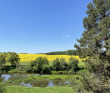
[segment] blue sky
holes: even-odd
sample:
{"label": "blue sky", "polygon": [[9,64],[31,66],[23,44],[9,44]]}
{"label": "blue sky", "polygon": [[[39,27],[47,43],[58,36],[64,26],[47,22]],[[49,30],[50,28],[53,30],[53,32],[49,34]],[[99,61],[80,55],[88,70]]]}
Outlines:
{"label": "blue sky", "polygon": [[87,10],[87,4],[92,0],[0,0],[0,52],[8,52],[27,53],[42,53],[54,51],[62,51],[72,49],[74,49],[74,44],[77,43],[76,39],[79,38],[84,30],[83,25],[83,19],[86,15],[85,11]]}

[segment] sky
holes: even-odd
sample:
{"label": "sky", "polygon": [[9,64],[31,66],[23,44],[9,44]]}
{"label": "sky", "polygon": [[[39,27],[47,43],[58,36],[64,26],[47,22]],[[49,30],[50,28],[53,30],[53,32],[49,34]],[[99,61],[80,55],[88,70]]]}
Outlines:
{"label": "sky", "polygon": [[85,12],[87,9],[87,4],[92,0],[0,0],[0,52],[7,52],[26,53],[42,53],[56,51],[63,51],[71,49],[75,49],[74,46],[75,43],[77,43],[76,39],[79,39],[84,30],[83,23],[83,18],[87,16]]}

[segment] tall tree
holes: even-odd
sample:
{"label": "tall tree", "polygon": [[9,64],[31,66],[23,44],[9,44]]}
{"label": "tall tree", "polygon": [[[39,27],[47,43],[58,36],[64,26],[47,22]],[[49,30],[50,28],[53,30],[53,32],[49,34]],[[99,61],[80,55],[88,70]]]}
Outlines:
{"label": "tall tree", "polygon": [[109,81],[110,77],[110,4],[110,0],[93,0],[93,3],[90,2],[87,6],[88,10],[86,11],[87,15],[88,16],[83,19],[83,25],[85,29],[83,33],[81,38],[77,40],[79,44],[75,44],[75,46],[77,50],[77,53],[81,56],[79,57],[84,57],[88,59],[85,61],[86,67],[87,65],[88,72],[81,74],[83,78],[82,81],[83,82],[80,88],[77,92],[80,93],[110,93]]}
{"label": "tall tree", "polygon": [[89,56],[94,54],[98,54],[98,53],[103,51],[106,55],[110,55],[110,4],[110,0],[93,0],[93,3],[90,2],[87,6],[88,10],[86,12],[88,16],[83,19],[83,25],[85,29],[83,33],[81,38],[77,40],[79,44],[80,45],[75,44],[75,47],[79,50],[79,54],[81,54],[83,58],[84,57]]}

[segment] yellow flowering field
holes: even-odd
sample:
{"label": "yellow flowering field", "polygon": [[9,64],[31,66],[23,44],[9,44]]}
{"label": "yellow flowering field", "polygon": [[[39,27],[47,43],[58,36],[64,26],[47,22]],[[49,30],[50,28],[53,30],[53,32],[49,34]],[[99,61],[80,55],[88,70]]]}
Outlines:
{"label": "yellow flowering field", "polygon": [[78,57],[80,56],[76,56],[62,55],[53,55],[39,54],[18,54],[20,58],[20,62],[29,62],[34,60],[39,57],[45,57],[50,61],[52,61],[57,58],[65,58],[66,60],[67,62],[69,58],[72,57],[73,57],[79,60],[80,61],[82,60]]}

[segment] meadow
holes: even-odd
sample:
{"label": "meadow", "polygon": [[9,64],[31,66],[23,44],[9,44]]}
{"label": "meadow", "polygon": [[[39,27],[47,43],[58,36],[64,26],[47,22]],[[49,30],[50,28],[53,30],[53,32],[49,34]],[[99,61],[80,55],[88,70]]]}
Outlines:
{"label": "meadow", "polygon": [[[37,74],[37,76],[33,74],[31,75],[31,74],[26,76],[28,76],[27,78],[23,78],[22,79],[23,75],[19,75],[15,76],[15,75],[9,78],[5,83],[7,86],[6,85],[6,90],[7,92],[5,93],[13,93],[14,90],[14,93],[44,93],[45,90],[45,93],[74,93],[73,90],[72,86],[75,84],[73,82],[73,85],[68,84],[66,85],[60,85],[59,83],[61,83],[63,81],[78,82],[80,81],[76,78],[82,78],[78,75],[47,75],[41,76],[43,75],[38,76]],[[26,84],[30,84],[34,86],[32,87],[19,86],[20,84],[20,82],[24,82]],[[46,86],[48,85],[49,81],[48,83],[49,80],[54,82],[52,83],[56,86],[48,86],[50,87]],[[36,84],[42,82],[43,86],[42,87],[40,86],[36,86],[35,83],[36,82],[37,82]],[[57,83],[58,83],[58,85],[56,85]],[[47,85],[45,84],[47,83]],[[59,79],[61,80],[58,80]]]}
{"label": "meadow", "polygon": [[[21,76],[17,76],[20,75],[21,75],[22,71],[20,69],[20,74],[18,71],[18,75],[13,76],[9,78],[10,79],[5,82],[6,86],[6,90],[7,92],[5,93],[13,93],[14,90],[14,93],[37,93],[35,92],[40,93],[44,93],[45,90],[45,93],[74,93],[72,87],[74,85],[70,85],[76,83],[80,83],[80,80],[81,76],[76,73],[72,74],[71,73],[71,71],[51,71],[51,75],[47,74],[49,75],[42,75],[44,76],[37,75],[37,76],[34,74],[26,76],[26,78],[25,78]],[[55,60],[57,58],[65,58],[65,60],[68,64],[69,60],[67,60],[71,57],[72,57],[79,60],[79,62],[78,66],[83,68],[84,66],[84,62],[81,61],[85,59],[80,59],[79,56],[69,55],[54,55],[38,54],[18,54],[20,59],[20,65],[25,67],[27,64],[27,67],[29,63],[39,57],[47,58],[49,62],[49,65],[52,65],[53,60]],[[43,87],[42,89],[41,85],[46,86],[48,86],[48,84],[51,80],[52,81],[54,85],[54,87]],[[9,70],[8,70],[10,74],[12,72],[13,74],[17,72],[19,69],[20,68],[16,69],[17,68]],[[22,81],[23,83],[32,85],[34,87],[27,87],[18,85],[21,84]],[[11,65],[8,61],[5,65],[6,67],[6,68]],[[57,85],[57,83],[59,84],[58,82],[65,85]],[[69,84],[64,83],[67,82],[66,81],[71,83]],[[23,71],[25,71],[24,69]],[[69,75],[70,73],[71,75]],[[42,85],[41,83],[42,81]]]}
{"label": "meadow", "polygon": [[15,86],[17,87],[13,86],[9,86],[9,88],[8,86],[6,91],[8,91],[5,93],[14,93],[12,92],[17,93],[45,93],[43,92],[48,93],[73,93],[73,91],[72,87],[48,87],[44,88],[36,87],[28,88],[30,87],[25,87]]}

